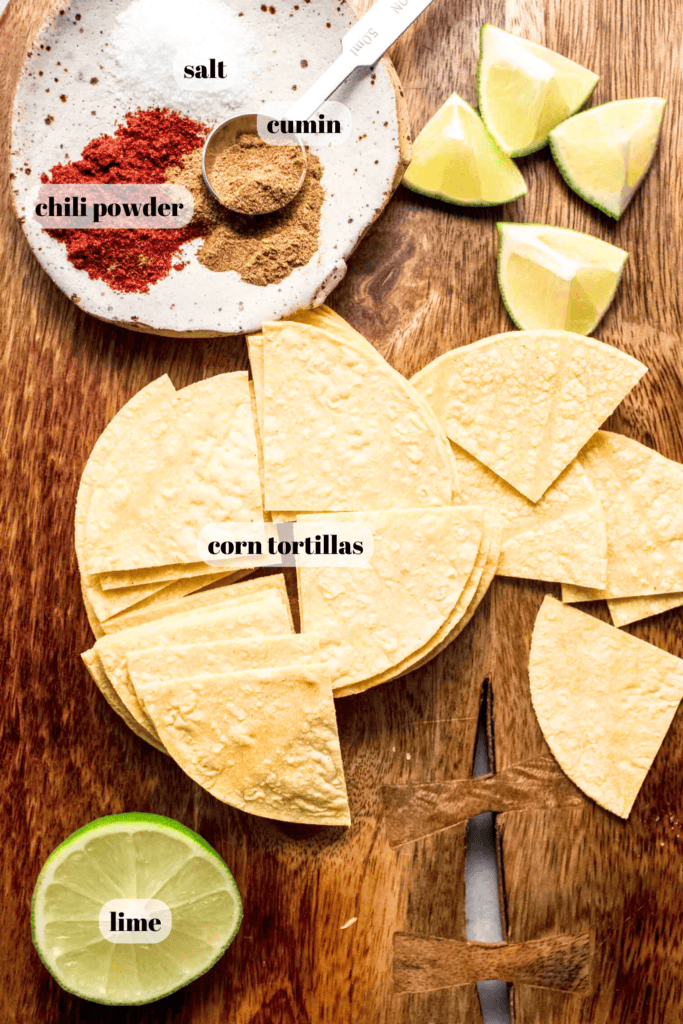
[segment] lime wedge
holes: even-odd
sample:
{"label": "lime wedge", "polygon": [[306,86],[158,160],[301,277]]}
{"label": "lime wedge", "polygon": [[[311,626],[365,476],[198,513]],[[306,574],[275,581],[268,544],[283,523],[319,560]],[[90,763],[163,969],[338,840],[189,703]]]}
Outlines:
{"label": "lime wedge", "polygon": [[90,1001],[112,1005],[139,1005],[158,1000],[204,974],[219,958],[238,932],[242,917],[241,899],[231,872],[213,848],[197,834],[172,819],[151,814],[129,813],[99,818],[74,833],[51,854],[40,872],[33,894],[31,913],[33,943],[42,961],[63,989]]}
{"label": "lime wedge", "polygon": [[572,61],[540,45],[520,38],[490,25],[483,25],[480,34],[480,57],[477,71],[479,106],[484,122],[503,151],[511,156],[520,156],[536,151],[545,145],[550,131],[581,108],[591,94],[599,79],[597,75]]}
{"label": "lime wedge", "polygon": [[615,219],[620,217],[638,189],[652,162],[659,138],[666,100],[658,97],[616,101],[592,108],[570,118],[550,132],[550,144],[553,157],[566,183],[585,200]]}
{"label": "lime wedge", "polygon": [[591,235],[567,229],[533,224],[499,223],[498,280],[504,303],[513,321],[521,330],[548,329],[563,329],[586,335],[594,329],[611,303],[629,253]]}
{"label": "lime wedge", "polygon": [[413,145],[413,157],[403,179],[405,185],[415,191],[453,203],[468,206],[486,206],[502,204],[519,198],[527,193],[527,187],[521,174],[511,159],[502,152],[473,108],[454,93],[423,128]]}

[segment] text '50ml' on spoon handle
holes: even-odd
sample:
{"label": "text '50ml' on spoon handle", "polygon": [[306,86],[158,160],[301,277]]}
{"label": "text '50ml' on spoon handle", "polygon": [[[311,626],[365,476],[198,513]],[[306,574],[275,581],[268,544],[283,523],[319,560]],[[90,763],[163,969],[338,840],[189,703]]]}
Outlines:
{"label": "text '50ml' on spoon handle", "polygon": [[433,0],[378,0],[343,37],[341,54],[322,75],[298,100],[287,113],[287,119],[306,120],[315,113],[318,109],[355,69],[374,65],[384,53],[410,26],[413,22],[430,4]]}

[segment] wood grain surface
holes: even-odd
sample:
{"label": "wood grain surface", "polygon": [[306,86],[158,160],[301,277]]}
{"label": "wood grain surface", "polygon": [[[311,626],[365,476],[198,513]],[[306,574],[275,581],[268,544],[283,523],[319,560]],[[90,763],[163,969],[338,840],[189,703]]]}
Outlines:
{"label": "wood grain surface", "polygon": [[[99,432],[122,404],[148,381],[167,371],[177,386],[248,365],[243,339],[180,341],[127,332],[86,317],[41,272],[15,222],[3,169],[1,222],[2,412],[2,751],[3,939],[1,950],[0,1024],[419,1024],[482,1024],[474,981],[488,972],[480,949],[456,988],[399,994],[391,990],[394,933],[465,942],[464,880],[465,822],[392,849],[383,816],[382,787],[446,783],[470,776],[482,682],[491,680],[496,772],[519,785],[519,767],[551,757],[535,720],[528,692],[527,660],[532,625],[543,594],[558,587],[498,578],[471,623],[437,659],[401,681],[337,702],[353,821],[350,830],[292,827],[263,821],[223,806],[190,781],[170,760],[135,737],[107,706],[79,661],[91,638],[80,596],[72,539],[74,502],[80,473]],[[647,181],[618,225],[583,203],[565,187],[546,150],[519,162],[530,189],[525,200],[492,212],[450,208],[401,190],[357,252],[331,303],[407,376],[452,347],[510,328],[495,282],[495,220],[525,220],[589,230],[631,252],[617,299],[595,335],[642,359],[652,370],[613,416],[608,425],[683,461],[682,114],[683,4],[674,0],[435,0],[393,52],[416,131],[453,90],[474,103],[478,28],[487,21],[537,40],[583,63],[602,76],[592,102],[657,94],[669,98],[661,148]],[[513,1011],[516,1024],[672,1024],[683,1016],[683,715],[679,712],[626,823],[581,798],[548,803],[546,786],[529,787],[529,799],[497,805],[507,939],[513,949],[491,952],[490,974],[513,979]],[[175,817],[206,836],[233,869],[245,903],[245,922],[227,956],[191,987],[148,1008],[105,1008],[65,995],[42,967],[30,943],[29,910],[32,887],[43,860],[70,832],[99,815],[127,810],[153,811]],[[12,0],[0,23],[2,148],[7,153],[11,96],[21,62],[48,5],[44,0]],[[571,993],[528,983],[553,967],[553,950],[583,934],[594,937],[590,990]],[[630,627],[629,632],[683,656],[682,610]],[[483,808],[481,780],[476,798],[464,800],[465,814]],[[531,954],[543,939],[549,962],[539,964]],[[528,973],[513,970],[519,948]],[[604,604],[589,609],[606,618]]]}

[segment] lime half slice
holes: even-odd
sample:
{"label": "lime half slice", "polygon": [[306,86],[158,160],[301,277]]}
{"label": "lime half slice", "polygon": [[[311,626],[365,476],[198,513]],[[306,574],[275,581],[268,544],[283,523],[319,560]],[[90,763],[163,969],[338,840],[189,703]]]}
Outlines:
{"label": "lime half slice", "polygon": [[422,130],[413,145],[413,158],[403,178],[404,184],[412,190],[456,204],[468,206],[486,206],[502,204],[519,198],[527,193],[527,187],[521,173],[511,159],[502,152],[473,108],[457,95],[453,93]]}
{"label": "lime half slice", "polygon": [[643,98],[617,101],[589,109],[570,118],[550,132],[550,144],[553,157],[566,183],[585,200],[615,219],[620,217],[635,194],[650,166],[658,143],[666,101],[660,98]]}
{"label": "lime half slice", "polygon": [[504,303],[513,321],[521,330],[548,329],[562,329],[586,335],[594,329],[608,308],[614,296],[628,253],[591,235],[567,229],[533,224],[499,223],[498,280]]}
{"label": "lime half slice", "polygon": [[64,990],[88,1000],[110,1005],[135,1005],[153,1002],[177,990],[203,974],[218,960],[238,932],[243,914],[240,896],[230,871],[214,849],[197,834],[172,819],[151,814],[131,813],[102,817],[74,833],[51,854],[40,872],[33,894],[31,913],[33,942],[42,961]]}
{"label": "lime half slice", "polygon": [[520,38],[490,25],[483,25],[480,34],[480,57],[477,71],[479,106],[484,122],[503,151],[511,156],[520,156],[536,151],[545,145],[550,131],[581,108],[590,96],[599,79],[597,75],[578,64],[540,45]]}

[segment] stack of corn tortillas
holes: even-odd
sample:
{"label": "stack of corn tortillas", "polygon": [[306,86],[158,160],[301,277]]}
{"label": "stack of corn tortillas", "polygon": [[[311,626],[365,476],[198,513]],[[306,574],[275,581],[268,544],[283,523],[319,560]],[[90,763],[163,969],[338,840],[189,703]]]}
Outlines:
{"label": "stack of corn tortillas", "polygon": [[[677,565],[655,566],[671,553],[683,564],[676,542],[677,524],[667,520],[666,488],[683,468],[622,437],[617,444],[641,450],[661,504],[649,513],[662,527],[653,550],[642,544],[638,565],[621,565],[628,543],[654,539],[646,521],[621,524],[618,502],[636,517],[639,473],[611,468],[625,462],[622,449],[607,452],[601,425],[647,369],[632,357],[598,341],[562,331],[510,332],[450,351],[407,382],[340,316],[323,307],[271,325],[248,339],[252,383],[244,372],[219,375],[176,392],[167,377],[150,383],[119,412],[98,441],[84,471],[76,510],[76,544],[85,602],[98,643],[82,657],[106,698],[137,734],[173,757],[184,771],[219,799],[253,813],[296,822],[346,824],[349,816],[333,700],[398,678],[436,656],[468,623],[496,573],[561,583],[569,601],[607,596],[616,622],[618,602],[631,601],[630,620],[650,612],[632,602],[675,601],[683,592],[683,575]],[[197,559],[197,535],[210,523],[296,520],[331,531],[338,522],[361,522],[373,532],[374,554],[362,568],[299,567],[297,571],[301,634],[295,634],[282,575],[242,580],[243,572],[215,569]],[[635,488],[632,501],[624,491],[628,477]]]}
{"label": "stack of corn tortillas", "polygon": [[[475,503],[454,507],[455,461],[443,430],[420,394],[340,318],[326,310],[297,322],[270,325],[250,343],[255,391],[244,373],[223,374],[176,392],[167,377],[151,383],[123,408],[100,437],[83,473],[76,514],[76,545],[86,606],[97,641],[83,660],[108,701],[138,735],[173,756],[184,771],[218,798],[253,813],[300,822],[347,825],[349,818],[333,698],[391,680],[431,658],[463,628],[485,593],[498,563],[500,531],[496,516]],[[207,524],[293,518],[299,513],[367,522],[373,531],[375,553],[369,566],[358,570],[302,569],[299,580],[303,633],[295,636],[282,575],[236,581],[242,573],[215,570],[197,559],[197,536]]]}

